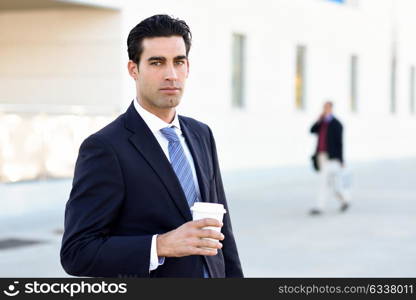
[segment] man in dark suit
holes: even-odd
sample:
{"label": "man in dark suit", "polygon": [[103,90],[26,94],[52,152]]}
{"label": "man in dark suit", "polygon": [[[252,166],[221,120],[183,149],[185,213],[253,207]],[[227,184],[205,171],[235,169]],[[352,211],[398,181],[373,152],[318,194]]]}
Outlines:
{"label": "man in dark suit", "polygon": [[[188,53],[191,45],[191,34],[186,22],[163,15],[156,15],[144,20],[131,30],[127,40],[129,57],[128,70],[136,85],[137,96],[126,112],[104,128],[87,138],[81,145],[75,169],[73,184],[65,213],[65,228],[61,251],[61,263],[67,273],[77,276],[116,277],[237,277],[243,276],[223,187],[213,135],[208,126],[191,118],[177,115],[175,108],[180,103],[189,69]],[[222,222],[212,219],[192,220],[190,208],[197,201],[223,204],[227,212]],[[221,232],[205,228],[209,226],[221,227]]]}
{"label": "man in dark suit", "polygon": [[343,127],[341,123],[333,114],[333,104],[330,100],[324,103],[324,104],[322,113],[317,121],[312,125],[310,132],[318,135],[318,140],[315,154],[321,178],[320,179],[317,207],[312,209],[310,212],[311,215],[318,215],[322,213],[325,207],[325,203],[328,197],[334,196],[341,201],[341,212],[346,211],[349,206],[347,199],[347,192],[343,190],[339,181],[341,169],[344,165],[343,154]]}

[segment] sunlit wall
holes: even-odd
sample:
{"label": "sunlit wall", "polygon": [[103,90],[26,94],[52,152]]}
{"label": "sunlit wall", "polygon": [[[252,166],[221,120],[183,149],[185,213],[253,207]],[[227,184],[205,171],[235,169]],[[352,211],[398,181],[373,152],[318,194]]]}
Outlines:
{"label": "sunlit wall", "polygon": [[79,145],[85,137],[107,124],[119,112],[122,94],[121,87],[121,35],[120,13],[116,11],[93,8],[0,10],[0,175],[0,180],[6,182],[44,178],[68,177],[72,176]]}
{"label": "sunlit wall", "polygon": [[66,115],[57,115],[22,113],[2,113],[0,116],[0,143],[2,146],[0,149],[0,175],[1,181],[8,182],[15,182],[21,180],[27,180],[43,178],[51,178],[68,177],[72,176],[77,153],[80,143],[85,139],[88,134],[102,127],[111,120],[111,117],[98,116]]}

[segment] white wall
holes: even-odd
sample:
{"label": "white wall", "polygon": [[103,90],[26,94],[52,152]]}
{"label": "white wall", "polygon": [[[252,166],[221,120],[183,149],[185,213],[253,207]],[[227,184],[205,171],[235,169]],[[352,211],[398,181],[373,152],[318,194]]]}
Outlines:
{"label": "white wall", "polygon": [[[347,161],[371,160],[387,158],[396,158],[416,155],[416,142],[409,140],[416,128],[416,117],[409,114],[408,95],[408,67],[416,58],[415,38],[411,34],[416,25],[413,16],[416,11],[415,4],[409,0],[362,0],[351,6],[340,5],[324,1],[295,0],[225,1],[218,0],[207,3],[198,3],[198,8],[190,1],[169,2],[164,0],[151,8],[139,9],[139,4],[130,0],[124,9],[125,19],[123,35],[126,39],[129,30],[142,19],[155,13],[167,13],[185,19],[192,29],[194,37],[191,53],[191,71],[186,95],[179,109],[183,113],[207,122],[214,130],[223,167],[227,169],[309,163],[309,156],[315,146],[315,138],[308,134],[309,127],[319,114],[324,100],[331,97],[335,102],[335,112],[345,125],[345,154]],[[243,111],[231,108],[231,37],[233,32],[247,34],[246,96],[247,104]],[[307,55],[306,110],[297,111],[294,104],[295,48],[297,44],[307,45]],[[390,59],[394,21],[397,20],[398,60],[397,114],[390,114]],[[351,113],[349,104],[350,58],[352,54],[358,55],[358,113]],[[126,90],[134,92],[131,82],[126,76]]]}
{"label": "white wall", "polygon": [[[71,97],[63,96],[64,103],[81,99],[93,105],[116,105],[123,112],[136,94],[133,83],[127,72],[126,38],[131,28],[143,19],[154,14],[165,13],[184,19],[190,26],[193,34],[193,43],[190,55],[191,70],[184,99],[179,108],[180,113],[194,117],[210,125],[214,132],[223,170],[298,164],[308,164],[317,140],[308,133],[311,123],[317,118],[324,100],[331,97],[335,102],[335,111],[345,128],[345,155],[347,162],[416,156],[416,142],[411,139],[416,129],[416,116],[409,113],[408,95],[409,85],[409,64],[416,64],[416,40],[414,36],[416,6],[413,0],[357,0],[355,5],[340,5],[322,0],[291,0],[225,1],[215,0],[200,2],[185,0],[145,3],[133,0],[117,1],[106,0],[105,5],[120,7],[120,14],[91,12],[88,23],[94,26],[85,31],[85,25],[72,19],[82,20],[83,12],[64,17],[63,12],[43,13],[42,18],[62,18],[72,25],[77,24],[69,34],[67,41],[78,41],[82,47],[101,48],[101,41],[107,46],[93,61],[94,68],[88,70],[91,77],[99,73],[104,84],[94,85],[76,65],[77,59],[69,66],[61,66],[71,74],[71,80],[52,82],[55,96],[74,79],[86,91]],[[231,107],[231,40],[233,32],[245,34],[247,38],[246,93],[246,107],[240,111]],[[294,91],[295,53],[297,44],[307,45],[306,110],[300,111],[295,108]],[[390,58],[394,24],[397,28],[398,56],[397,113],[390,114]],[[358,113],[351,112],[349,102],[350,54],[358,54]],[[16,92],[9,88],[4,95],[11,99],[21,98],[30,100],[25,91]],[[48,44],[60,39],[60,35],[52,34],[45,30],[45,39]],[[0,70],[0,74],[14,74],[25,77],[24,68],[12,68],[10,73]],[[28,22],[34,16],[10,18],[10,23]],[[7,56],[18,62],[11,45]],[[43,69],[38,61],[33,68],[40,74]],[[93,0],[77,0],[77,2],[96,4]],[[100,37],[101,27],[109,34],[105,37]],[[31,86],[30,91],[37,91],[36,84]],[[54,67],[45,68],[53,73]],[[45,101],[52,101],[52,97],[46,97]],[[31,63],[27,59],[23,65]],[[14,86],[9,81],[6,86]]]}
{"label": "white wall", "polygon": [[16,181],[50,176],[55,177],[72,176],[79,145],[85,137],[108,123],[119,109],[122,90],[121,67],[120,14],[116,11],[97,9],[40,9],[32,10],[0,11],[0,181]]}
{"label": "white wall", "polygon": [[[9,109],[36,111],[42,108],[43,112],[54,112],[58,110],[61,114],[69,106],[77,105],[89,107],[87,114],[96,107],[107,108],[107,112],[112,112],[117,109],[121,91],[120,22],[119,12],[95,9],[71,9],[57,10],[44,10],[10,11],[0,12],[0,45],[1,49],[0,62],[0,105]],[[64,109],[58,109],[62,105]]]}
{"label": "white wall", "polygon": [[[174,2],[161,1],[150,7],[134,1],[125,2],[123,14],[124,41],[130,29],[144,18],[157,13],[167,13],[183,19],[190,25],[194,38],[190,56],[191,62],[191,71],[186,94],[178,111],[208,123],[214,129],[223,169],[247,168],[309,163],[309,157],[315,146],[315,138],[308,133],[311,124],[319,114],[324,100],[331,97],[335,102],[335,111],[345,128],[345,155],[347,161],[373,160],[387,158],[396,158],[416,155],[416,142],[409,140],[416,128],[416,116],[409,115],[408,94],[408,64],[416,61],[416,40],[412,34],[416,22],[413,16],[416,12],[415,2],[410,0],[361,0],[350,6],[341,5],[321,0],[291,0],[225,1],[215,0],[202,3],[183,0]],[[231,38],[233,32],[246,34],[247,39],[246,106],[242,111],[231,108]],[[294,94],[295,50],[297,44],[307,45],[307,57],[306,108],[303,112],[295,109]],[[393,25],[397,19],[398,56],[397,114],[390,114],[390,61]],[[358,55],[358,113],[351,112],[349,100],[350,58],[352,54]],[[125,93],[129,95],[124,108],[134,95],[134,88],[130,79],[125,75]],[[396,16],[391,15],[394,8]]]}

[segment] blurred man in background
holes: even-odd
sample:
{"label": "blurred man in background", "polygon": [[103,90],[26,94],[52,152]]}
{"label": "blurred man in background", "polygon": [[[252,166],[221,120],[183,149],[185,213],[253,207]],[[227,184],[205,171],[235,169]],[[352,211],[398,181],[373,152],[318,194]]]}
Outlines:
{"label": "blurred man in background", "polygon": [[333,116],[333,104],[330,100],[324,103],[324,104],[322,113],[317,121],[312,126],[310,132],[318,135],[318,139],[315,156],[317,161],[317,165],[320,178],[317,205],[310,212],[311,215],[319,215],[324,211],[327,198],[331,198],[336,197],[341,203],[340,211],[343,212],[347,210],[349,206],[347,199],[346,192],[341,188],[340,179],[341,170],[344,166],[343,153],[343,127],[339,120]]}

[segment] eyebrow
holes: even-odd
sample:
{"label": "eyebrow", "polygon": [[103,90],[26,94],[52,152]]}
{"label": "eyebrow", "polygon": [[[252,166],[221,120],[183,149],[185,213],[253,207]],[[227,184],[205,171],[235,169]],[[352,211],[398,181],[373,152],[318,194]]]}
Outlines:
{"label": "eyebrow", "polygon": [[[161,61],[166,61],[166,58],[162,56],[153,56],[149,58],[146,60],[151,61],[156,61],[154,60]],[[174,58],[174,60],[178,60],[187,59],[187,56],[185,55],[179,55]]]}

